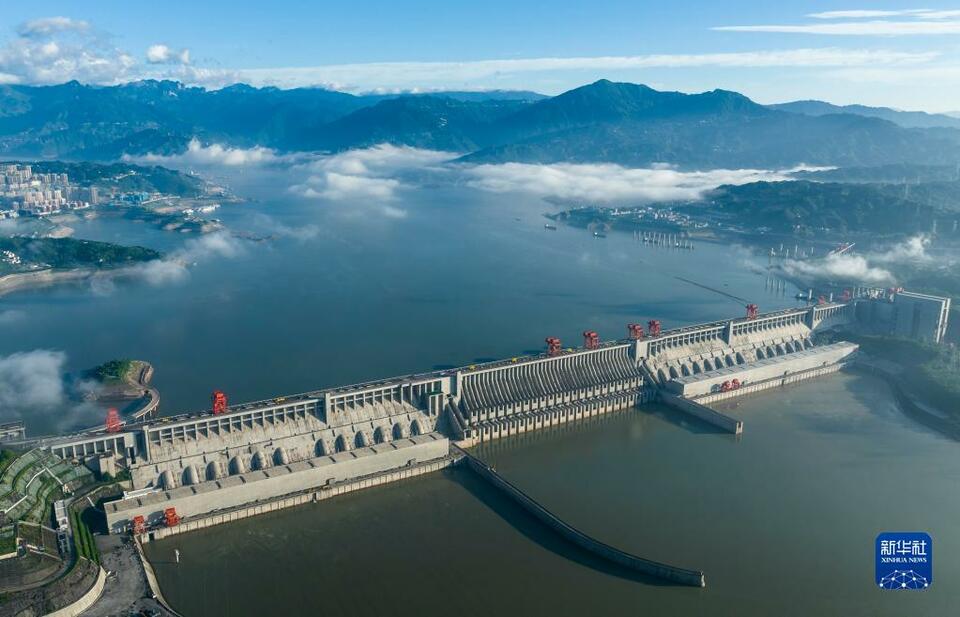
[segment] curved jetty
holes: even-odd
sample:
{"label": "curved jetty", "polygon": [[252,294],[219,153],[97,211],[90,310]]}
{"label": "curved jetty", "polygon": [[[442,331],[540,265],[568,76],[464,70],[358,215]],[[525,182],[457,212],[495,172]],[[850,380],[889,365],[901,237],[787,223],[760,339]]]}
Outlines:
{"label": "curved jetty", "polygon": [[536,518],[572,543],[605,560],[637,572],[684,585],[705,587],[705,577],[702,571],[686,569],[636,556],[601,542],[566,523],[497,473],[493,468],[455,445],[451,445],[451,450],[457,453],[472,471],[503,492]]}

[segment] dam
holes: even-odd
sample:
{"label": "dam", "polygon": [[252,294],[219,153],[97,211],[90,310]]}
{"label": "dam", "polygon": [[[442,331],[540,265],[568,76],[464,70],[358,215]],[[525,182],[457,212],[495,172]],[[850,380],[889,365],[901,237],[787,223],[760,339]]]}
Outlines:
{"label": "dam", "polygon": [[452,462],[451,445],[467,448],[483,442],[631,408],[658,399],[732,434],[742,432],[742,422],[705,407],[709,401],[745,394],[839,369],[857,351],[854,344],[814,345],[814,332],[851,323],[857,317],[855,300],[761,314],[753,309],[744,317],[662,331],[654,319],[644,327],[630,323],[627,338],[602,343],[595,332],[584,332],[584,346],[571,349],[550,336],[545,353],[444,370],[409,375],[228,406],[204,412],[132,422],[124,426],[46,440],[39,444],[61,457],[79,460],[113,475],[125,469],[131,486],[122,499],[106,503],[107,524],[112,533],[134,532],[148,540],[194,527],[190,522],[225,513],[256,513],[269,503],[323,499],[325,492],[369,485],[374,479],[432,471]]}

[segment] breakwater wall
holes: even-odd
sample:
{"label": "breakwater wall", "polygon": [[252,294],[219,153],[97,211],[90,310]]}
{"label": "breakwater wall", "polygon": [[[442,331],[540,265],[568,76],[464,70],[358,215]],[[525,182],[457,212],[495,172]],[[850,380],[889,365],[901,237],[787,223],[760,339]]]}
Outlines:
{"label": "breakwater wall", "polygon": [[684,398],[678,395],[661,392],[661,402],[686,413],[723,430],[739,436],[743,430],[743,422],[706,406],[696,401]]}
{"label": "breakwater wall", "polygon": [[468,467],[479,476],[504,493],[537,519],[570,542],[591,553],[609,562],[639,573],[673,582],[678,584],[701,587],[705,586],[705,577],[702,571],[686,569],[639,557],[606,544],[569,525],[500,475],[486,463],[453,445],[451,450],[459,453]]}
{"label": "breakwater wall", "polygon": [[705,404],[744,396],[745,395],[804,381],[817,377],[837,372],[847,365],[846,361],[827,365],[759,381],[751,382],[735,390],[724,392],[717,392],[694,397],[691,400],[701,404]]}

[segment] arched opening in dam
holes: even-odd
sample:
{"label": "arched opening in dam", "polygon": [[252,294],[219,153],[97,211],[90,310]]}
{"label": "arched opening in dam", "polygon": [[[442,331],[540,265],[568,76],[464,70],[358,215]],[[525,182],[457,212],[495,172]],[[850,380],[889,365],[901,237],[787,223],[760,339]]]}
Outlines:
{"label": "arched opening in dam", "polygon": [[348,445],[346,440],[343,435],[339,435],[336,439],[334,447],[335,452],[339,453],[344,452],[348,450]]}
{"label": "arched opening in dam", "polygon": [[398,423],[394,424],[392,430],[392,436],[393,440],[401,439],[405,437],[405,430],[402,424],[398,422]]}
{"label": "arched opening in dam", "polygon": [[410,434],[413,436],[417,436],[422,434],[422,429],[419,420],[415,420],[411,423],[410,430]]}
{"label": "arched opening in dam", "polygon": [[359,448],[365,447],[369,445],[369,441],[365,432],[364,431],[360,431],[355,434],[354,440],[354,447]]}
{"label": "arched opening in dam", "polygon": [[386,441],[383,429],[382,427],[378,427],[374,430],[373,437],[373,442],[376,444],[381,444]]}

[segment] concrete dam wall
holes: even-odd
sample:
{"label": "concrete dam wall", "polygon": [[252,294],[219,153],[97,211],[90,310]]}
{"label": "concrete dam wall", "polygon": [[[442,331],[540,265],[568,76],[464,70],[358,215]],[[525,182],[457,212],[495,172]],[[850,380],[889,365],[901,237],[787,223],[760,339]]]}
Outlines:
{"label": "concrete dam wall", "polygon": [[113,465],[130,470],[134,490],[112,510],[112,530],[128,528],[135,515],[157,524],[164,509],[177,507],[179,515],[194,517],[249,501],[269,499],[335,482],[448,456],[448,438],[464,446],[623,410],[656,398],[660,392],[689,380],[691,389],[709,381],[708,389],[735,373],[761,370],[788,373],[814,355],[811,332],[852,319],[853,303],[802,308],[687,327],[574,349],[555,347],[549,353],[392,378],[230,406],[224,412],[174,416],[128,424],[119,432],[93,431],[40,443],[62,457],[99,462],[108,457]]}

